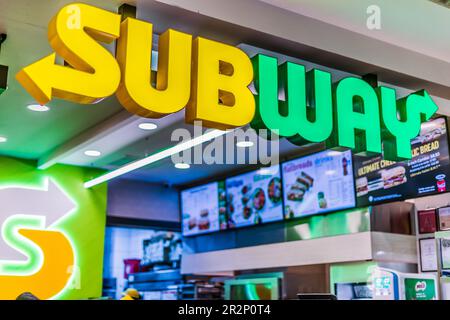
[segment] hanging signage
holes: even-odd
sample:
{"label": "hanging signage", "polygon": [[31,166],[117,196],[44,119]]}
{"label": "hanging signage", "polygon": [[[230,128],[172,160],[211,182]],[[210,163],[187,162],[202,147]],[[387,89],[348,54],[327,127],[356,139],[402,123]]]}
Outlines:
{"label": "hanging signage", "polygon": [[[384,158],[391,160],[411,159],[409,142],[418,135],[421,122],[428,120],[438,109],[426,91],[419,91],[397,101],[395,89],[380,86],[375,88],[361,78],[348,77],[333,85],[330,73],[319,70],[306,71],[304,66],[289,62],[279,66],[276,58],[260,55],[251,59],[242,51],[235,47],[200,37],[193,39],[192,35],[170,29],[160,35],[158,67],[155,87],[151,85],[151,58],[153,27],[151,23],[131,18],[121,21],[121,16],[89,5],[76,3],[63,7],[50,22],[48,32],[50,44],[55,52],[23,69],[15,76],[25,89],[41,104],[48,103],[53,97],[86,104],[91,104],[114,94],[127,110],[142,117],[157,118],[186,109],[186,122],[191,123],[197,120],[202,121],[205,126],[222,129],[244,126],[250,123],[254,129],[267,128],[297,144],[325,142],[329,148],[342,147],[352,148],[356,153],[362,152],[381,153],[384,140]],[[116,57],[97,42],[108,43],[117,41]],[[279,102],[279,77],[284,85],[286,100]],[[55,64],[56,55],[63,58],[67,66]],[[258,93],[255,97],[249,87],[253,80]]]}
{"label": "hanging signage", "polygon": [[226,209],[225,189],[223,181],[211,183],[181,191],[181,204],[183,231],[183,236],[189,236],[213,232],[226,229],[226,221],[224,217]]}
{"label": "hanging signage", "polygon": [[350,208],[355,206],[354,182],[351,150],[343,152],[331,151],[326,151],[296,159],[290,161],[282,164],[285,211],[285,217],[288,219]]}
{"label": "hanging signage", "polygon": [[254,225],[283,220],[282,189],[280,166],[275,164],[274,166],[263,168],[230,178],[226,180],[226,188],[228,209],[227,212],[229,216],[228,223],[228,228],[237,228]]}

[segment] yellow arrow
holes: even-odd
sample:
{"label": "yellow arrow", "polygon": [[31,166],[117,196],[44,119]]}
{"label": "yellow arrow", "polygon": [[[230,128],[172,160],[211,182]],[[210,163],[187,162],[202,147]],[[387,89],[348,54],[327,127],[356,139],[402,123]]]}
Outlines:
{"label": "yellow arrow", "polygon": [[68,239],[61,232],[44,230],[33,230],[23,229],[18,231],[24,236],[30,239],[40,247],[44,255],[43,260],[43,264],[40,270],[34,274],[29,276],[0,276],[0,300],[14,300],[22,293],[27,292],[31,292],[40,299],[49,299],[55,296],[62,291],[70,279],[71,275],[69,268],[74,265],[74,254],[73,249]]}
{"label": "yellow arrow", "polygon": [[54,97],[73,101],[78,103],[89,104],[93,103],[106,96],[114,93],[114,89],[103,92],[99,87],[99,83],[104,77],[99,78],[99,74],[92,74],[55,64],[56,53],[54,53],[21,70],[15,77],[21,84],[39,103],[43,105],[47,103]]}
{"label": "yellow arrow", "polygon": [[[120,34],[120,22],[121,16],[86,4],[76,3],[62,8],[49,24],[48,35],[49,41],[55,53],[48,56],[24,68],[16,76],[16,80],[41,104],[45,104],[55,97],[79,103],[91,104],[115,93],[120,82],[120,69],[118,63],[108,50],[101,45],[97,41],[109,43],[118,38]],[[55,64],[56,53],[71,65],[65,66]]]}

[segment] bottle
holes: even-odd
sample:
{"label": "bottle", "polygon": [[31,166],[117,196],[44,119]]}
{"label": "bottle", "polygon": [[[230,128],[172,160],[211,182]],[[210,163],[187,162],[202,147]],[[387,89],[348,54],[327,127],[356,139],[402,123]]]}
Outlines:
{"label": "bottle", "polygon": [[323,209],[326,208],[327,208],[327,202],[324,195],[324,192],[318,192],[318,200],[319,208]]}

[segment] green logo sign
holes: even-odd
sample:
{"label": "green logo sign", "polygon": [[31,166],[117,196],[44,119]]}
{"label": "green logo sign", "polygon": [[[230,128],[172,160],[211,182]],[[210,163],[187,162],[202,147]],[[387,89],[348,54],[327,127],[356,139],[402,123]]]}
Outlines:
{"label": "green logo sign", "polygon": [[[426,91],[422,90],[397,101],[395,90],[387,87],[373,87],[363,79],[352,77],[344,78],[334,85],[330,73],[318,70],[306,71],[303,65],[287,62],[279,66],[276,58],[258,54],[252,60],[254,67],[255,79],[257,113],[251,125],[256,129],[269,129],[277,132],[279,136],[288,138],[292,143],[299,144],[326,142],[328,148],[344,147],[353,149],[357,153],[384,153],[384,159],[396,161],[411,159],[410,140],[419,135],[421,123],[427,121],[434,115],[438,108]],[[280,88],[284,90],[285,99],[281,102],[279,98]]]}
{"label": "green logo sign", "polygon": [[432,300],[436,299],[435,281],[432,279],[419,279],[407,278],[403,281],[405,281],[405,300]]}

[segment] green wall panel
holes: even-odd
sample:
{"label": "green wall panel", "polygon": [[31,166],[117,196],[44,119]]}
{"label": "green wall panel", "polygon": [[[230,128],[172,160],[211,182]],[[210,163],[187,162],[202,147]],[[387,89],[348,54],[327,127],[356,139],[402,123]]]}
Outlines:
{"label": "green wall panel", "polygon": [[[61,299],[86,299],[100,296],[102,287],[102,271],[107,198],[107,184],[90,189],[83,188],[83,182],[100,174],[99,170],[72,166],[56,165],[47,170],[38,170],[34,161],[23,160],[14,158],[0,157],[0,198],[10,211],[0,210],[0,214],[12,224],[17,223],[16,229],[36,229],[50,233],[55,232],[68,239],[73,251],[73,265],[61,272],[66,272],[70,277],[59,290],[56,282],[56,275],[44,279],[48,287],[55,286],[53,294],[46,298]],[[9,282],[17,284],[12,286],[8,293],[1,289],[0,299],[12,299],[15,290],[32,291],[27,288],[33,288],[39,292],[41,286],[36,284],[34,274],[47,265],[46,254],[36,245],[11,232],[11,241],[18,249],[22,248],[25,253],[22,263],[5,259],[12,246],[0,246],[0,287],[7,288]],[[7,223],[4,223],[2,231],[3,239],[8,233]],[[58,212],[59,208],[71,210],[66,212]],[[57,257],[63,257],[63,253],[56,253]],[[8,254],[14,254],[14,250]],[[10,281],[15,278],[15,282]]]}
{"label": "green wall panel", "polygon": [[370,231],[370,214],[368,208],[361,208],[321,215],[311,216],[296,220],[286,222],[286,235],[287,241],[305,240],[318,238],[356,233]]}

